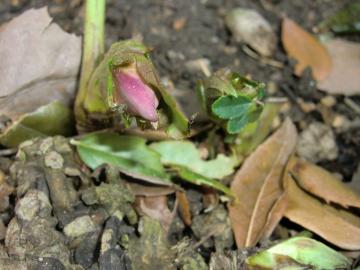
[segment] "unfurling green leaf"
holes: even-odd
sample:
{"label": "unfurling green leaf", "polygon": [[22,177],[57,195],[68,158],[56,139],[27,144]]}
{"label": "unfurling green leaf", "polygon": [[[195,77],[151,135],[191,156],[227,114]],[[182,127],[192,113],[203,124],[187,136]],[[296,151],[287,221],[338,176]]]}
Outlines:
{"label": "unfurling green leaf", "polygon": [[[348,258],[323,244],[322,243],[307,237],[293,237],[264,251],[258,253],[248,258],[246,262],[250,269],[289,269],[289,267],[309,267],[315,270],[323,270],[346,269],[352,264]],[[304,268],[309,270],[310,268]],[[300,269],[302,268],[295,268]]]}
{"label": "unfurling green leaf", "polygon": [[170,178],[166,173],[160,161],[160,155],[146,145],[146,140],[140,137],[120,135],[113,133],[93,133],[85,136],[79,140],[72,140],[72,144],[76,145],[79,154],[83,162],[88,166],[93,169],[105,164],[111,164],[117,166],[123,173],[133,177],[154,183],[163,184],[170,184]]}
{"label": "unfurling green leaf", "polygon": [[5,146],[10,147],[16,147],[21,143],[32,138],[59,135],[70,136],[74,131],[74,119],[72,111],[61,103],[56,101],[39,108],[35,111],[24,115],[7,128],[4,133],[0,135],[0,143]]}
{"label": "unfurling green leaf", "polygon": [[252,104],[252,100],[249,98],[245,96],[231,97],[233,96],[223,96],[218,99],[212,104],[212,110],[215,115],[222,119],[231,119],[235,118],[240,117],[248,113],[248,111]]}
{"label": "unfurling green leaf", "polygon": [[262,102],[260,101],[264,96],[264,84],[253,81],[241,76],[238,73],[234,73],[227,70],[222,70],[217,72],[210,77],[205,79],[198,83],[197,91],[203,107],[211,119],[223,125],[228,133],[233,134],[237,134],[250,123],[256,121],[262,110]]}

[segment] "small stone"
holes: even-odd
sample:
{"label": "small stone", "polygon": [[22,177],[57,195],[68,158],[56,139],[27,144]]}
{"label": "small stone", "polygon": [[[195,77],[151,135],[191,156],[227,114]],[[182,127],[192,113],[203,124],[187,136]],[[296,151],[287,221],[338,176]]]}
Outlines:
{"label": "small stone", "polygon": [[45,165],[53,169],[60,169],[63,167],[64,161],[63,157],[58,153],[54,151],[51,151],[45,155]]}
{"label": "small stone", "polygon": [[44,154],[53,146],[53,141],[51,137],[47,138],[46,138],[40,143],[40,147],[39,148],[41,153]]}
{"label": "small stone", "polygon": [[182,18],[175,19],[173,23],[173,29],[177,31],[179,31],[183,29],[185,25],[187,20],[186,17],[180,17]]}
{"label": "small stone", "polygon": [[89,233],[81,242],[77,247],[75,250],[74,254],[75,262],[81,265],[86,269],[90,267],[95,261],[97,249],[97,247],[99,240],[100,235],[100,231],[96,231],[96,232]]}
{"label": "small stone", "polygon": [[225,23],[232,33],[234,37],[237,42],[244,42],[248,44],[255,50],[260,54],[264,56],[271,56],[275,49],[277,41],[276,35],[270,25],[263,16],[256,11],[251,9],[237,8],[232,10],[226,15],[225,19]]}
{"label": "small stone", "polygon": [[324,124],[319,122],[314,122],[309,125],[299,136],[297,147],[297,152],[299,156],[309,161],[316,163],[323,160],[334,160],[338,155],[338,148],[336,143],[334,134],[331,128]]}
{"label": "small stone", "polygon": [[67,269],[62,262],[58,259],[50,257],[41,257],[31,262],[31,268],[30,266],[29,270],[65,270]]}
{"label": "small stone", "polygon": [[322,102],[320,103],[327,107],[333,107],[336,103],[336,98],[333,96],[326,96],[322,98],[320,102]]}
{"label": "small stone", "polygon": [[279,88],[278,86],[275,82],[271,81],[270,80],[267,84],[267,91],[269,95],[272,95],[276,93],[276,91],[277,93]]}
{"label": "small stone", "polygon": [[36,190],[31,190],[20,200],[19,200],[15,208],[15,212],[17,217],[22,221],[30,221],[38,217],[42,218],[46,218],[51,216],[52,207],[48,198],[43,192]]}
{"label": "small stone", "polygon": [[3,222],[1,218],[0,219],[0,241],[4,240],[6,235],[6,227]]}
{"label": "small stone", "polygon": [[333,119],[332,124],[333,127],[337,129],[342,129],[344,126],[349,125],[349,121],[345,116],[338,114],[336,114]]}
{"label": "small stone", "polygon": [[95,231],[97,227],[92,220],[91,217],[86,215],[87,216],[82,216],[77,218],[70,223],[65,226],[64,231],[65,235],[70,238],[73,238],[78,237],[87,233]]}
{"label": "small stone", "polygon": [[0,170],[0,185],[4,183],[5,181],[5,175],[1,169]]}
{"label": "small stone", "polygon": [[312,102],[305,102],[304,100],[300,99],[298,101],[301,108],[303,112],[308,113],[314,111],[316,109],[316,105]]}

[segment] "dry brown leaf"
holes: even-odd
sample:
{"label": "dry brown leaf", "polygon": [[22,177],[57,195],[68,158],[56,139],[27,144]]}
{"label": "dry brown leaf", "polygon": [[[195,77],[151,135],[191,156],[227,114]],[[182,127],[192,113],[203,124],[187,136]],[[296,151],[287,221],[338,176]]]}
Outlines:
{"label": "dry brown leaf", "polygon": [[240,170],[236,173],[234,181],[232,182],[231,189],[237,197],[229,206],[229,213],[238,248],[246,246],[251,246],[255,245],[262,235],[270,211],[277,200],[283,194],[282,181],[282,176],[287,162],[290,156],[294,151],[296,145],[297,137],[296,129],[291,120],[286,119],[282,126],[266,141],[256,149],[256,150],[244,163]]}
{"label": "dry brown leaf", "polygon": [[331,58],[327,50],[314,36],[307,32],[292,20],[284,17],[282,24],[282,35],[281,37],[283,45],[288,55],[298,61],[295,67],[295,72],[299,77],[304,69],[309,66],[312,68],[314,78],[319,81],[323,80],[327,77],[330,72],[332,67],[332,63]]}
{"label": "dry brown leaf", "polygon": [[318,88],[331,94],[354,95],[360,95],[360,44],[340,39],[334,39],[330,41],[325,43],[325,45],[329,52],[332,58],[333,67],[329,75],[326,79],[318,83]]}
{"label": "dry brown leaf", "polygon": [[215,189],[204,187],[203,190],[203,198],[202,200],[204,208],[204,212],[209,212],[216,208],[219,204],[219,199],[220,201],[219,194]]}
{"label": "dry brown leaf", "polygon": [[178,209],[181,217],[185,225],[190,226],[191,226],[192,222],[192,217],[190,209],[190,205],[185,193],[186,192],[177,191],[176,193],[176,197],[178,201]]}
{"label": "dry brown leaf", "polygon": [[137,196],[135,204],[137,209],[140,213],[141,213],[159,221],[163,228],[166,234],[169,231],[174,215],[169,209],[167,204],[168,200],[167,196],[144,197]]}
{"label": "dry brown leaf", "polygon": [[59,26],[53,23],[45,7],[40,9],[31,9],[0,27],[0,79],[1,83],[0,94],[0,115],[4,114],[11,118],[15,118],[25,113],[31,112],[41,106],[56,100],[60,101],[66,105],[71,105],[75,95],[77,76],[79,68],[81,56],[81,38],[64,32]]}
{"label": "dry brown leaf", "polygon": [[271,235],[280,221],[282,219],[287,207],[287,204],[288,200],[286,192],[285,191],[275,203],[273,207],[271,209],[267,218],[266,224],[263,229],[262,234],[262,238],[265,239],[271,236]]}
{"label": "dry brown leaf", "polygon": [[344,210],[336,209],[326,204],[322,203],[302,190],[295,182],[295,180],[289,175],[287,175],[288,187],[287,191],[288,197],[288,206],[285,213],[285,217],[309,230],[314,232],[333,244],[341,248],[352,250],[356,250],[360,249],[360,218],[345,211]]}
{"label": "dry brown leaf", "polygon": [[130,187],[134,195],[137,196],[152,197],[157,196],[168,195],[176,192],[174,187],[161,186],[146,184],[148,183],[140,184],[132,182],[127,182]]}
{"label": "dry brown leaf", "polygon": [[318,166],[297,158],[292,158],[289,162],[289,170],[296,180],[300,187],[304,189],[312,194],[324,199],[327,203],[334,202],[346,208],[350,206],[356,207],[360,207],[360,196],[353,192],[352,190],[339,180],[335,178],[332,174]]}

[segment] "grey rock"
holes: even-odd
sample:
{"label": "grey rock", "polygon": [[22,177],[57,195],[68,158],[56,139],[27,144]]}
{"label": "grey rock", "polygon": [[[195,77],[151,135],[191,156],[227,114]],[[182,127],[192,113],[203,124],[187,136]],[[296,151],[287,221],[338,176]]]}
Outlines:
{"label": "grey rock", "polygon": [[234,37],[237,42],[244,42],[248,44],[255,50],[260,54],[264,56],[270,56],[274,52],[277,41],[276,35],[270,25],[264,17],[254,10],[242,8],[237,8],[232,10],[226,15],[225,19],[225,23],[232,33]]}
{"label": "grey rock", "polygon": [[338,154],[338,148],[335,139],[335,135],[330,127],[320,122],[313,122],[304,130],[300,133],[298,142],[297,147],[297,153],[300,157],[305,159],[314,163],[324,160],[333,160],[337,158]]}

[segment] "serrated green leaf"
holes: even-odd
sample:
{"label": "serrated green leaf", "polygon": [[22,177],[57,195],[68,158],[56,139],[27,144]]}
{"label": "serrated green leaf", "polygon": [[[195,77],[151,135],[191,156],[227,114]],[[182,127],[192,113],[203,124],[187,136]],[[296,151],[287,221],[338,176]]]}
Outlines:
{"label": "serrated green leaf", "polygon": [[35,111],[24,115],[10,126],[4,133],[0,135],[0,143],[5,146],[10,147],[15,147],[24,141],[38,137],[42,137],[58,135],[68,136],[74,133],[74,117],[72,111],[61,103],[57,101],[53,102],[39,108]]}
{"label": "serrated green leaf", "polygon": [[263,141],[270,132],[272,127],[273,119],[277,116],[282,104],[280,103],[265,103],[265,105],[258,120],[250,123],[239,133],[236,144],[234,146],[236,150],[239,154],[247,156]]}
{"label": "serrated green leaf", "polygon": [[202,175],[206,177],[211,178],[220,179],[233,173],[234,172],[234,168],[237,164],[237,161],[232,157],[228,157],[222,154],[219,154],[216,159],[206,161],[200,158],[200,154],[198,150],[192,142],[188,141],[164,141],[162,142],[153,143],[149,146],[161,155],[161,163],[168,165],[179,165],[187,168],[195,173]]}
{"label": "serrated green leaf", "polygon": [[[323,244],[322,243],[307,237],[294,237],[274,246],[267,250],[263,251],[248,258],[246,262],[248,265],[273,269],[279,269],[279,261],[284,261],[284,257],[290,258],[299,264],[304,265],[312,266],[311,269],[318,270],[346,269],[352,264],[348,258]],[[282,260],[278,259],[282,256]]]}
{"label": "serrated green leaf", "polygon": [[252,104],[252,100],[250,98],[243,96],[234,97],[230,96],[223,96],[219,98],[212,104],[212,112],[217,116],[222,119],[231,119],[239,117],[241,117],[246,114],[247,114]]}
{"label": "serrated green leaf", "polygon": [[78,140],[72,140],[71,143],[77,146],[77,150],[83,162],[92,169],[94,169],[104,164],[111,164],[116,166],[124,173],[137,178],[154,183],[166,184],[170,183],[169,177],[166,173],[160,161],[160,155],[155,151],[149,148],[146,144],[146,140],[142,138],[134,136],[119,135],[114,133],[107,133],[104,132],[89,134]]}
{"label": "serrated green leaf", "polygon": [[198,174],[190,170],[186,167],[185,166],[175,165],[177,166],[172,166],[172,168],[176,169],[180,177],[185,180],[193,184],[198,185],[205,185],[221,191],[225,193],[227,195],[233,198],[234,198],[234,195],[232,191],[226,186],[217,180]]}

